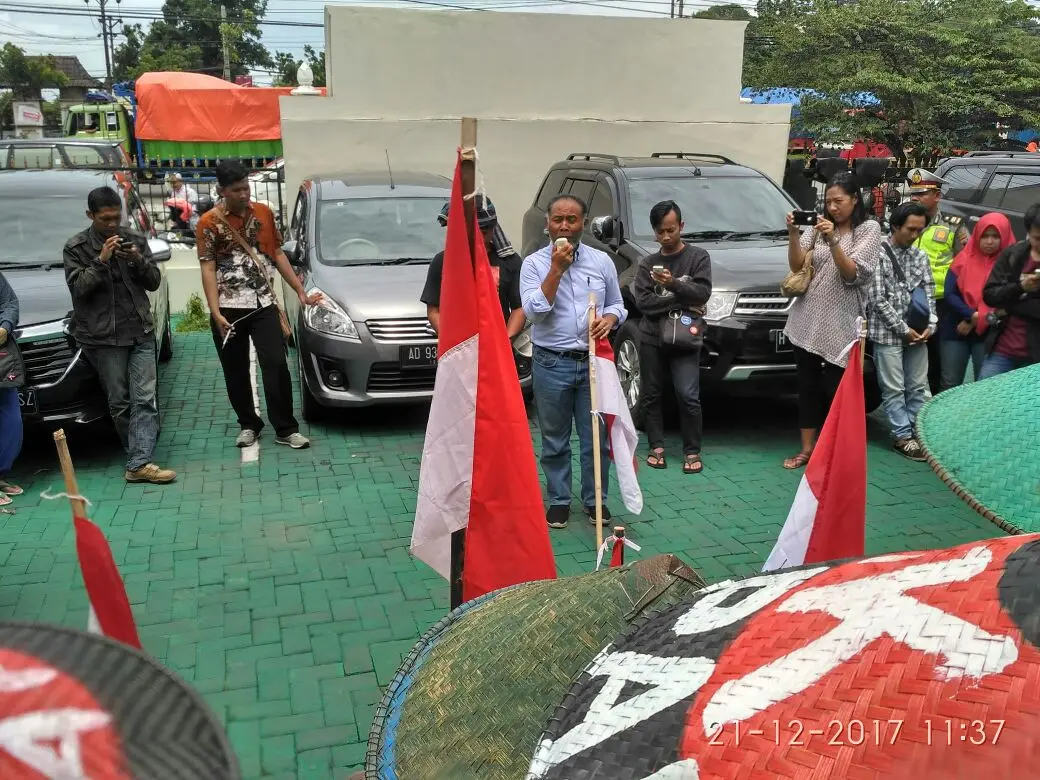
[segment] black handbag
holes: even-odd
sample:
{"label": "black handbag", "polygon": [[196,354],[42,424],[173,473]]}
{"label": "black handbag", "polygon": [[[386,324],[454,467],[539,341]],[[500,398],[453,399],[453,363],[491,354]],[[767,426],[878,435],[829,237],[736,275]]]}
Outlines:
{"label": "black handbag", "polygon": [[0,346],[0,388],[17,388],[23,386],[25,382],[25,371],[24,362],[19,348],[13,337],[9,334],[4,344]]}
{"label": "black handbag", "polygon": [[676,309],[661,318],[659,325],[660,334],[659,339],[660,346],[675,350],[692,351],[698,350],[703,346],[704,334],[704,320],[701,312],[687,309]]}
{"label": "black handbag", "polygon": [[[930,310],[927,293],[923,281],[911,291],[911,300],[904,317],[907,326],[918,333],[923,333],[930,325]],[[885,243],[884,248],[893,264],[893,268],[905,288],[907,285],[906,276],[889,244]]]}

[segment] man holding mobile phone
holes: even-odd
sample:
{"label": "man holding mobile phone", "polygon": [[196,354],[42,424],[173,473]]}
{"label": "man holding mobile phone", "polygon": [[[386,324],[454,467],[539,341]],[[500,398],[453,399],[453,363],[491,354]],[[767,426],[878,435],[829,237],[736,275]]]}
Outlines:
{"label": "man holding mobile phone", "polygon": [[87,214],[91,226],[69,239],[64,248],[63,256],[66,279],[73,302],[71,333],[98,374],[116,430],[127,453],[126,482],[164,484],[175,480],[176,472],[158,466],[152,460],[159,429],[156,390],[157,381],[155,336],[148,293],[157,290],[161,282],[161,272],[152,257],[145,237],[132,232],[122,224],[122,199],[116,190],[106,186],[90,191],[87,201]]}

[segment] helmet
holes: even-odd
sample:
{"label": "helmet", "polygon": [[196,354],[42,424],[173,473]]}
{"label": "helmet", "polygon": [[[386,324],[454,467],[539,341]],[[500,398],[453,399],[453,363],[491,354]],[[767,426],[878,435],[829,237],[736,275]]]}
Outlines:
{"label": "helmet", "polygon": [[[475,197],[475,203],[477,207],[477,218],[478,226],[483,230],[487,230],[496,227],[498,223],[496,210],[490,199],[477,194]],[[449,207],[450,203],[445,203],[437,219],[442,226],[446,226],[447,222]]]}

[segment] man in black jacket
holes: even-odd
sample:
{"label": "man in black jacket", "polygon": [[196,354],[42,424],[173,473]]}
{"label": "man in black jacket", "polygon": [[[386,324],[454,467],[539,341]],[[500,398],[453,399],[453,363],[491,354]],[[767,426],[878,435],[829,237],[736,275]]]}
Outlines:
{"label": "man in black jacket", "polygon": [[108,187],[101,187],[89,192],[87,204],[91,226],[67,240],[63,255],[66,279],[73,301],[71,333],[98,374],[116,430],[127,453],[126,482],[170,483],[176,478],[176,473],[151,462],[160,426],[156,398],[156,344],[148,293],[157,290],[161,282],[161,272],[152,257],[145,238],[122,226],[122,205],[119,193]]}
{"label": "man in black jacket", "polygon": [[989,329],[986,338],[987,356],[980,370],[978,379],[984,379],[1040,361],[1040,204],[1034,204],[1025,212],[1024,223],[1028,238],[1009,247],[997,259],[983,290],[983,299],[988,306],[1006,313],[1001,317],[997,326]]}

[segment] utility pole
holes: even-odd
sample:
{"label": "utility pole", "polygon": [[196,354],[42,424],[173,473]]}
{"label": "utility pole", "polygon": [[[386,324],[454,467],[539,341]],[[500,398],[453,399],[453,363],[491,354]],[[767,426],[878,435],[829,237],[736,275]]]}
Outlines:
{"label": "utility pole", "polygon": [[[108,14],[108,4],[111,0],[98,0],[100,11],[99,19],[101,30],[100,37],[102,38],[106,68],[106,86],[112,86],[112,61],[114,57],[114,42],[116,34],[115,29],[116,25],[122,24],[122,18],[115,18]],[[91,0],[83,0],[89,6]],[[120,4],[122,0],[116,0],[116,5]]]}
{"label": "utility pole", "polygon": [[684,18],[684,0],[678,0],[678,18]]}
{"label": "utility pole", "polygon": [[670,18],[675,18],[676,14],[676,0],[671,0],[670,9]]}
{"label": "utility pole", "polygon": [[226,6],[222,4],[220,7],[221,23],[221,33],[223,56],[223,79],[226,81],[231,81],[231,70],[229,50],[227,24],[227,15]]}

